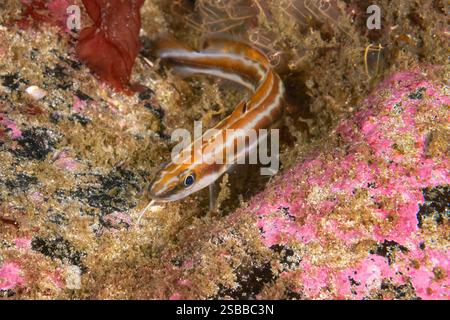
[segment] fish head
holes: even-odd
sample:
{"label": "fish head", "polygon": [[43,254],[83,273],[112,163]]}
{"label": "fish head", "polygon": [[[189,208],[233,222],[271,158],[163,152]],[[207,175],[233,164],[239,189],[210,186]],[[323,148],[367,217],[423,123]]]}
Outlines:
{"label": "fish head", "polygon": [[206,187],[198,183],[198,180],[201,175],[201,170],[197,167],[186,164],[178,164],[170,163],[158,171],[150,184],[148,189],[150,198],[158,202],[176,201],[186,197],[196,192],[204,187]]}

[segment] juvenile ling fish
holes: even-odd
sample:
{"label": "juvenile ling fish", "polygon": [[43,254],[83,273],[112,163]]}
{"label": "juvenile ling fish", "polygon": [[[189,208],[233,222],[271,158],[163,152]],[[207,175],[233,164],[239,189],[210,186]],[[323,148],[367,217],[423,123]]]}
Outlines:
{"label": "juvenile ling fish", "polygon": [[[252,91],[251,99],[241,101],[232,113],[213,128],[204,133],[201,140],[194,141],[187,147],[174,159],[157,173],[149,188],[149,193],[153,203],[179,200],[204,188],[211,185],[232,166],[233,161],[228,161],[221,163],[206,161],[218,155],[224,155],[231,147],[234,151],[234,157],[244,156],[257,146],[259,142],[240,145],[236,142],[238,135],[225,133],[241,129],[244,133],[249,129],[257,130],[270,128],[282,118],[284,106],[284,86],[280,78],[273,70],[267,57],[259,50],[241,42],[220,38],[212,38],[205,41],[203,49],[199,51],[192,50],[170,39],[160,40],[156,45],[155,51],[157,56],[173,65],[175,70],[186,75],[202,74],[215,76],[235,82]],[[203,161],[199,162],[193,161],[195,147],[200,143],[203,154]]]}

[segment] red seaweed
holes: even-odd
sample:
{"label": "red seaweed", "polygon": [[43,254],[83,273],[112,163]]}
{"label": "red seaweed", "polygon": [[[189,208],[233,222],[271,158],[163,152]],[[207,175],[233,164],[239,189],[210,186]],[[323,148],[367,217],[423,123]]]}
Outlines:
{"label": "red seaweed", "polygon": [[21,0],[22,4],[26,7],[22,14],[22,19],[17,22],[20,28],[25,29],[40,23],[48,23],[59,27],[62,29],[66,29],[66,25],[67,15],[66,10],[69,5],[72,4],[70,1],[64,0],[54,0],[50,1],[36,0]]}
{"label": "red seaweed", "polygon": [[103,80],[115,88],[130,93],[132,90],[129,85],[132,69],[136,58],[140,48],[139,31],[141,26],[141,19],[139,11],[145,0],[133,0],[129,1],[111,0],[83,0],[84,5],[89,15],[95,24],[86,28],[81,31],[76,50],[78,57]]}

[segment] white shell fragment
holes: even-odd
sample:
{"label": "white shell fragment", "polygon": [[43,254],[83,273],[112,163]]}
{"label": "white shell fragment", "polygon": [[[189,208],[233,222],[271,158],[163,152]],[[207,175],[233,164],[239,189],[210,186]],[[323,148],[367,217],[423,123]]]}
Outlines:
{"label": "white shell fragment", "polygon": [[41,99],[47,95],[47,92],[43,89],[42,89],[37,86],[34,85],[29,87],[24,91],[28,92],[26,93],[31,96],[31,98],[35,100],[36,101]]}
{"label": "white shell fragment", "polygon": [[81,270],[78,266],[72,265],[71,265],[67,267],[66,272],[66,288],[74,290],[80,289],[81,287]]}

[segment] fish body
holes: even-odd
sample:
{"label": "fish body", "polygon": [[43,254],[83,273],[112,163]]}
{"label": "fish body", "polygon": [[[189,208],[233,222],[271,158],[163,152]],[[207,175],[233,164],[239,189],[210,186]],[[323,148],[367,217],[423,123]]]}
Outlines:
{"label": "fish body", "polygon": [[[156,45],[155,54],[164,61],[170,62],[176,71],[185,75],[201,74],[214,76],[235,82],[250,90],[254,94],[247,100],[241,101],[230,115],[222,120],[214,127],[206,131],[201,138],[194,141],[181,152],[157,173],[149,188],[150,197],[155,201],[159,202],[179,200],[212,184],[222,175],[230,169],[239,157],[244,157],[257,146],[263,136],[259,136],[255,141],[240,145],[237,141],[240,135],[245,134],[251,130],[269,129],[280,120],[283,114],[284,96],[284,86],[280,78],[272,68],[268,59],[261,51],[242,42],[220,38],[211,38],[206,40],[202,49],[198,51],[192,50],[171,39],[160,40]],[[197,152],[201,152],[201,161],[195,161]],[[213,160],[221,157],[226,160],[221,163]],[[231,159],[227,158],[231,149]]]}

